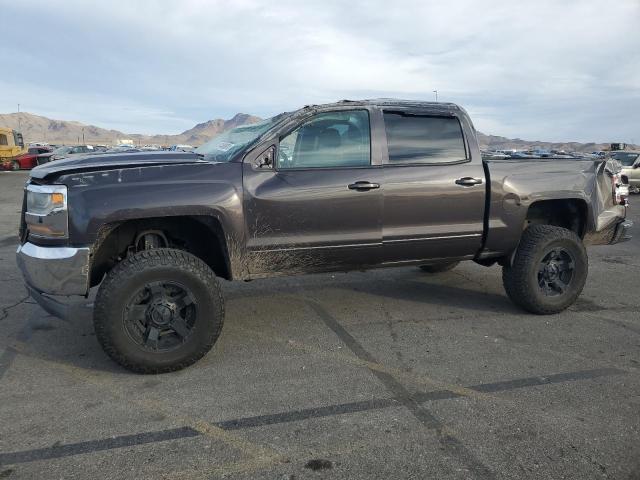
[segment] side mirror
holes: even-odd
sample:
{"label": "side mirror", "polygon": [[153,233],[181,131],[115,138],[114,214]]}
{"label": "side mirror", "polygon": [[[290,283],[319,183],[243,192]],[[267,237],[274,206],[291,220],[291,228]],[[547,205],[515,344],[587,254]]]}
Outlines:
{"label": "side mirror", "polygon": [[275,146],[271,146],[260,154],[257,158],[256,161],[258,168],[264,168],[273,169],[273,162],[275,155]]}

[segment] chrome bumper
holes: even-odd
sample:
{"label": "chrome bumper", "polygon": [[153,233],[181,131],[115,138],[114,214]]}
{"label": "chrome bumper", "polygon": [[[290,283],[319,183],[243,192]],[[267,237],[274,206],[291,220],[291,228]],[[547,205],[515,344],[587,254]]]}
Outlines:
{"label": "chrome bumper", "polygon": [[614,232],[612,240],[610,243],[613,244],[627,241],[632,238],[631,231],[632,226],[633,228],[633,222],[630,220],[626,220],[617,224],[616,228]]}
{"label": "chrome bumper", "polygon": [[89,266],[90,248],[52,247],[38,246],[28,242],[18,247],[16,255],[18,265],[26,282],[30,289],[42,293],[54,295],[86,295],[89,287]]}

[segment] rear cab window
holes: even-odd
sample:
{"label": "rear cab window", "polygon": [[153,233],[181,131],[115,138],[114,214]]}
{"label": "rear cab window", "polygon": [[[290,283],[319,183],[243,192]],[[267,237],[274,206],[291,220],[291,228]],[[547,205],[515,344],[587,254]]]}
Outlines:
{"label": "rear cab window", "polygon": [[469,160],[463,134],[462,127],[458,118],[451,116],[438,116],[413,113],[390,111],[384,111],[383,115],[388,148],[388,165],[420,165],[458,163]]}

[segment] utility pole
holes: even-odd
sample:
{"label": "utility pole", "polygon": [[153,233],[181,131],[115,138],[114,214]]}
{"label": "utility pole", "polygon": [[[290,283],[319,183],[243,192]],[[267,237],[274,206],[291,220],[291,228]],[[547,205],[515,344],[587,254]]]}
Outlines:
{"label": "utility pole", "polygon": [[438,90],[433,90],[433,93],[435,93],[435,101],[438,102]]}
{"label": "utility pole", "polygon": [[21,134],[21,119],[19,113],[20,115],[20,105],[19,103],[17,104],[18,110],[17,108],[18,116],[18,130]]}
{"label": "utility pole", "polygon": [[85,144],[85,140],[84,127],[82,129],[82,142],[83,146]]}

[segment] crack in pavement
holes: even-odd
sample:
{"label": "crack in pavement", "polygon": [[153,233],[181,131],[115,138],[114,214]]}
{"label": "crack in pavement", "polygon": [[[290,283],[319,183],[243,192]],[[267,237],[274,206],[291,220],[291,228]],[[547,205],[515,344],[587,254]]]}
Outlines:
{"label": "crack in pavement", "polygon": [[25,297],[21,299],[17,302],[13,304],[9,305],[5,307],[0,307],[0,321],[5,319],[8,318],[9,314],[9,310],[16,307],[20,305],[30,298],[30,297],[31,296],[27,295]]}

